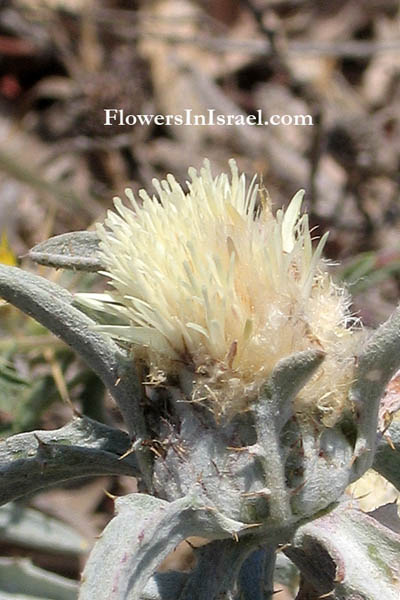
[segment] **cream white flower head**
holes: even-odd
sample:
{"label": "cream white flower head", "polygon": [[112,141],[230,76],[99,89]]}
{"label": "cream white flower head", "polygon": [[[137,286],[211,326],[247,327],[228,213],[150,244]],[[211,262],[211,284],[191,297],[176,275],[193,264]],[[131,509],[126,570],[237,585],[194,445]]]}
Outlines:
{"label": "cream white flower head", "polygon": [[193,400],[206,398],[217,416],[233,414],[249,407],[279,359],[298,351],[314,348],[325,351],[326,359],[315,376],[306,386],[297,402],[299,409],[317,410],[325,420],[335,422],[345,402],[353,367],[353,331],[349,327],[348,300],[344,291],[333,284],[321,258],[326,234],[313,250],[307,215],[300,215],[303,190],[295,195],[285,212],[279,209],[274,216],[268,199],[260,192],[254,178],[248,186],[244,175],[239,175],[235,160],[230,160],[231,177],[224,173],[213,178],[208,160],[200,171],[189,169],[190,180],[187,194],[171,174],[165,181],[153,181],[158,196],[151,198],[143,189],[139,193],[141,202],[136,200],[131,190],[125,190],[132,207],[126,207],[118,197],[114,199],[116,212],[109,211],[104,225],[98,226],[103,258],[112,289],[109,294],[87,296],[86,301],[119,317],[125,325],[99,326],[102,331],[118,340],[132,344],[136,355],[146,360],[152,373],[162,373],[166,379],[184,369],[190,369],[194,378]]}

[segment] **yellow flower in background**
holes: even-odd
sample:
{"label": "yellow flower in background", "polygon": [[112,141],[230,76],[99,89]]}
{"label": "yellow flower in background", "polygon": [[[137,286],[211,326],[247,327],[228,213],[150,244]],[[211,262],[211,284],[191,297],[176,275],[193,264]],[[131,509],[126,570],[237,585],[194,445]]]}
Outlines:
{"label": "yellow flower in background", "polygon": [[17,266],[17,259],[8,242],[7,236],[5,232],[3,232],[0,239],[0,263],[12,266]]}
{"label": "yellow flower in background", "polygon": [[207,397],[216,415],[230,415],[247,408],[278,361],[294,352],[313,348],[323,350],[327,356],[318,372],[302,391],[297,408],[315,410],[327,421],[334,423],[346,402],[349,383],[352,379],[354,335],[348,310],[348,298],[344,290],[333,284],[321,258],[326,234],[313,250],[307,215],[300,213],[304,191],[297,192],[286,211],[278,210],[275,216],[268,200],[258,188],[254,178],[248,185],[243,174],[239,175],[235,161],[230,160],[231,177],[224,173],[213,178],[208,160],[200,171],[189,169],[190,180],[186,194],[171,174],[165,181],[152,181],[158,196],[151,198],[143,189],[139,193],[142,202],[136,200],[131,190],[125,190],[132,207],[125,207],[119,197],[114,199],[116,212],[109,211],[104,224],[98,226],[103,260],[112,290],[105,295],[86,295],[86,302],[123,320],[124,325],[99,326],[100,330],[118,340],[132,344],[136,356],[145,360],[153,373],[161,373],[166,377],[177,374],[183,368],[192,370],[194,379],[193,400],[200,400]]}

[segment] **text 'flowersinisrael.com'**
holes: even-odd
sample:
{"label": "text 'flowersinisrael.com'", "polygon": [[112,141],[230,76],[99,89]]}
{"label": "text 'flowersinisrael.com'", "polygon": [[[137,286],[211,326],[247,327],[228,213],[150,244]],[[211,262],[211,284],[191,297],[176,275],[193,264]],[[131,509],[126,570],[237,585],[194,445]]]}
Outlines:
{"label": "text 'flowersinisrael.com'", "polygon": [[313,126],[313,120],[312,115],[306,114],[295,114],[297,115],[286,114],[278,115],[276,114],[266,117],[261,109],[257,109],[254,114],[245,115],[243,114],[223,114],[219,113],[214,109],[208,109],[205,114],[194,114],[192,109],[185,109],[182,113],[176,114],[127,114],[123,109],[106,108],[104,125],[109,126],[113,125],[122,126],[146,125],[171,126],[242,126],[246,125],[255,126],[287,126],[291,125],[300,126]]}

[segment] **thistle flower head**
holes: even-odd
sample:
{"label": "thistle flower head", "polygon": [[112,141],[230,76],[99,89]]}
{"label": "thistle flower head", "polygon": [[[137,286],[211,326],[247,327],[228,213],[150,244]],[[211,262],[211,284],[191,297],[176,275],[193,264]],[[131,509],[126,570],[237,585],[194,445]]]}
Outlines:
{"label": "thistle flower head", "polygon": [[279,359],[298,351],[314,348],[325,351],[326,359],[318,372],[302,391],[297,405],[315,408],[328,420],[342,408],[352,374],[352,330],[349,326],[348,300],[345,292],[333,284],[321,258],[326,235],[313,250],[307,215],[300,213],[303,191],[297,192],[285,212],[279,209],[274,216],[268,197],[259,190],[254,178],[248,185],[243,174],[239,175],[236,163],[230,160],[231,177],[223,173],[214,178],[207,160],[200,172],[189,169],[190,180],[187,194],[171,174],[163,182],[153,181],[158,196],[152,198],[143,190],[139,192],[140,201],[135,198],[131,190],[125,190],[132,207],[126,207],[118,197],[114,199],[116,212],[109,212],[104,225],[98,225],[103,260],[112,289],[110,293],[89,299],[96,308],[102,308],[122,319],[123,325],[101,326],[102,331],[133,346],[137,355],[146,360],[152,373],[162,373],[164,377],[178,373],[181,368],[190,368],[194,375],[193,400],[207,397],[217,415],[234,413],[248,408]]}

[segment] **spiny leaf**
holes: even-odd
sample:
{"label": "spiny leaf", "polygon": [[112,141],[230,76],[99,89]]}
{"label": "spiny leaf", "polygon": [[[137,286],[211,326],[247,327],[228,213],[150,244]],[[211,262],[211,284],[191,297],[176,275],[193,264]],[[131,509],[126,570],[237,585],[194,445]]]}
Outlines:
{"label": "spiny leaf", "polygon": [[85,231],[78,231],[55,236],[33,247],[28,254],[31,259],[38,264],[59,268],[80,270],[87,271],[98,271],[105,268],[100,257],[99,242],[99,238],[95,232]]}
{"label": "spiny leaf", "polygon": [[[116,501],[117,515],[109,524],[96,544],[89,558],[83,576],[79,600],[92,600],[93,596],[98,600],[120,600],[140,597],[148,581],[161,562],[176,546],[182,540],[192,535],[200,535],[213,539],[230,538],[248,527],[244,524],[228,519],[206,504],[202,497],[201,491],[196,489],[193,493],[171,503],[144,494],[131,494]],[[104,575],[100,579],[98,575],[100,565]]]}
{"label": "spiny leaf", "polygon": [[299,528],[290,547],[285,552],[301,571],[304,579],[314,587],[317,595],[326,595],[335,599],[352,598],[362,598],[366,600],[398,600],[400,592],[400,536],[371,517],[352,507],[350,503],[343,503],[330,513]]}
{"label": "spiny leaf", "polygon": [[127,434],[87,418],[76,418],[73,422],[57,430],[51,431],[41,431],[18,434],[0,442],[0,504],[58,483],[90,475],[122,474],[135,476],[139,473],[135,454],[130,453],[121,461],[121,456],[129,449],[130,441]]}

